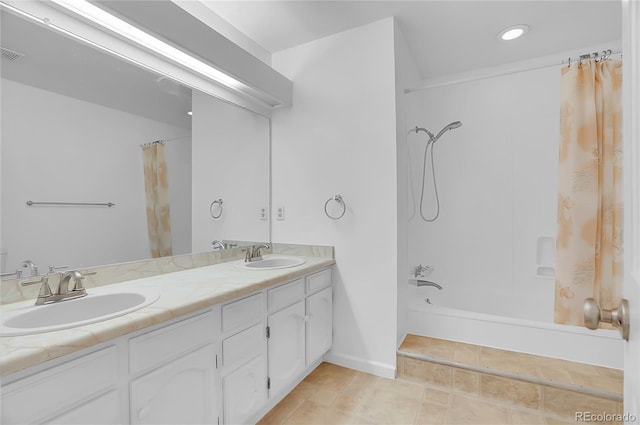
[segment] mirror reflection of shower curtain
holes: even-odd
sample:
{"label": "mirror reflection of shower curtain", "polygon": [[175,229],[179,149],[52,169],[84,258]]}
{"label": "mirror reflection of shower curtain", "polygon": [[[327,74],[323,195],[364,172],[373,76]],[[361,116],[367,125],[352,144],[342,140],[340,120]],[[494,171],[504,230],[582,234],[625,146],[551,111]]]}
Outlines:
{"label": "mirror reflection of shower curtain", "polygon": [[146,204],[146,210],[149,240],[152,258],[154,258],[172,255],[170,208],[170,204],[168,186],[168,176],[164,142],[153,142],[143,146],[144,180],[145,184]]}
{"label": "mirror reflection of shower curtain", "polygon": [[555,323],[583,325],[583,303],[586,298],[592,297],[599,301],[601,307],[608,309],[618,306],[621,296],[622,274],[622,137],[621,133],[622,117],[621,95],[622,63],[619,59],[599,62],[591,60],[561,68],[560,136],[558,181],[558,224],[556,248]]}

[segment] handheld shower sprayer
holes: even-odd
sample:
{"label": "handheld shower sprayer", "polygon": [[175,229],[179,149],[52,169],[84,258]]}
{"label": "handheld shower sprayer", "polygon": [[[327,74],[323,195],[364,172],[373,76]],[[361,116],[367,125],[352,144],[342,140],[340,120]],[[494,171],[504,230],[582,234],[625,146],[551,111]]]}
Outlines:
{"label": "handheld shower sprayer", "polygon": [[427,133],[429,137],[429,143],[435,143],[446,131],[455,129],[461,127],[462,125],[461,121],[456,121],[451,123],[446,126],[435,136],[429,130],[415,126],[415,132],[417,133],[421,131]]}
{"label": "handheld shower sprayer", "polygon": [[[433,151],[435,144],[443,134],[450,130],[456,129],[462,126],[461,121],[454,121],[446,126],[435,136],[428,130],[424,128],[420,128],[416,126],[415,131],[417,133],[421,131],[425,132],[429,137],[425,151],[423,165],[422,182],[422,186],[420,202],[420,214],[422,219],[427,222],[433,222],[438,218],[440,211],[440,205],[437,185],[434,164],[434,158]],[[426,218],[423,213],[423,205],[425,181],[427,154],[429,150],[429,145],[431,145],[431,166],[434,189],[436,200],[436,215],[432,218]]]}

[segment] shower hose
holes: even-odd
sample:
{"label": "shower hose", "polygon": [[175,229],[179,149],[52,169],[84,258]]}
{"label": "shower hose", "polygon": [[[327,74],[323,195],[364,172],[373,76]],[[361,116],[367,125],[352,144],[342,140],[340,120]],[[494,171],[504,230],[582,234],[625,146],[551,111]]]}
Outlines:
{"label": "shower hose", "polygon": [[[434,156],[433,151],[435,144],[431,138],[427,143],[425,150],[423,163],[422,184],[420,203],[420,214],[422,219],[427,222],[434,222],[438,218],[440,211],[440,204],[435,171],[434,164]],[[432,176],[435,195],[436,201],[436,211],[435,215],[431,218],[425,218],[423,211],[423,203],[425,188],[425,182],[427,159],[427,154],[429,151],[429,146],[431,145],[430,155]]]}

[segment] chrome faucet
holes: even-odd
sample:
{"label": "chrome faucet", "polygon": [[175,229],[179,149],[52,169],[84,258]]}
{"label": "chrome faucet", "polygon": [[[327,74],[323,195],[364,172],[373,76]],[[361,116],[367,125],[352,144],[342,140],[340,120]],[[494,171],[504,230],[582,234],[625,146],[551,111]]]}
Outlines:
{"label": "chrome faucet", "polygon": [[[58,295],[65,295],[74,292],[79,291],[85,293],[82,295],[86,295],[86,291],[82,282],[83,276],[79,271],[75,270],[72,271],[64,272],[60,278],[60,282],[58,288]],[[69,292],[69,285],[72,278],[73,278],[75,283],[73,289]]]}
{"label": "chrome faucet", "polygon": [[252,262],[259,261],[263,259],[260,250],[264,248],[269,250],[270,246],[267,244],[256,245],[250,246],[242,250],[242,252],[245,252],[245,257],[244,262]]}
{"label": "chrome faucet", "polygon": [[268,249],[271,247],[267,244],[260,244],[262,245],[254,246],[252,261],[258,261],[262,260],[261,249]]}
{"label": "chrome faucet", "polygon": [[[35,305],[40,305],[52,303],[64,300],[82,297],[88,295],[82,281],[84,277],[82,273],[76,270],[63,273],[51,273],[43,276],[40,282],[42,283],[40,289]],[[49,280],[53,279],[58,281],[58,286],[55,293],[52,292]],[[74,285],[72,289],[69,288],[72,278],[74,281]]]}
{"label": "chrome faucet", "polygon": [[38,268],[36,264],[31,260],[24,260],[21,264],[19,269],[18,270],[26,269],[30,271],[30,272],[29,276],[28,276],[23,273],[18,273],[18,271],[16,271],[16,275],[20,275],[18,277],[34,277],[38,275]]}
{"label": "chrome faucet", "polygon": [[431,286],[437,288],[438,290],[442,290],[443,288],[442,286],[434,282],[430,281],[422,280],[418,279],[417,281],[417,285],[418,287],[425,286]]}
{"label": "chrome faucet", "polygon": [[211,243],[213,250],[223,250],[226,248],[224,244],[224,243],[219,240],[215,240],[211,242]]}

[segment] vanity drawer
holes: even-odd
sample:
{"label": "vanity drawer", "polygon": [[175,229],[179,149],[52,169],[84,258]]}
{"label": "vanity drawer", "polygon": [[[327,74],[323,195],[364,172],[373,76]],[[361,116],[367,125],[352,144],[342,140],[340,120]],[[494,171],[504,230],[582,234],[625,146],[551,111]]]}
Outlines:
{"label": "vanity drawer", "polygon": [[262,321],[262,307],[263,301],[262,292],[222,306],[222,332],[225,333],[235,330],[240,330]]}
{"label": "vanity drawer", "polygon": [[261,322],[237,334],[225,339],[222,344],[222,360],[224,368],[230,368],[235,365],[241,364],[254,357],[260,354],[264,345],[265,333],[265,329]]}
{"label": "vanity drawer", "polygon": [[4,424],[19,424],[39,422],[46,417],[67,410],[72,405],[91,398],[97,393],[109,388],[114,388],[117,383],[118,376],[117,359],[117,348],[112,346],[76,359],[12,383],[2,387],[2,412],[0,422]]}
{"label": "vanity drawer", "polygon": [[306,277],[306,293],[310,294],[314,293],[331,285],[331,269],[327,269]]}
{"label": "vanity drawer", "polygon": [[186,353],[203,344],[210,341],[214,335],[213,328],[215,322],[213,313],[210,311],[182,321],[169,326],[129,339],[129,371],[133,374],[159,366],[181,354]]}
{"label": "vanity drawer", "polygon": [[268,310],[271,312],[282,308],[292,304],[304,297],[304,282],[302,278],[297,280],[272,289],[268,290],[267,297]]}

